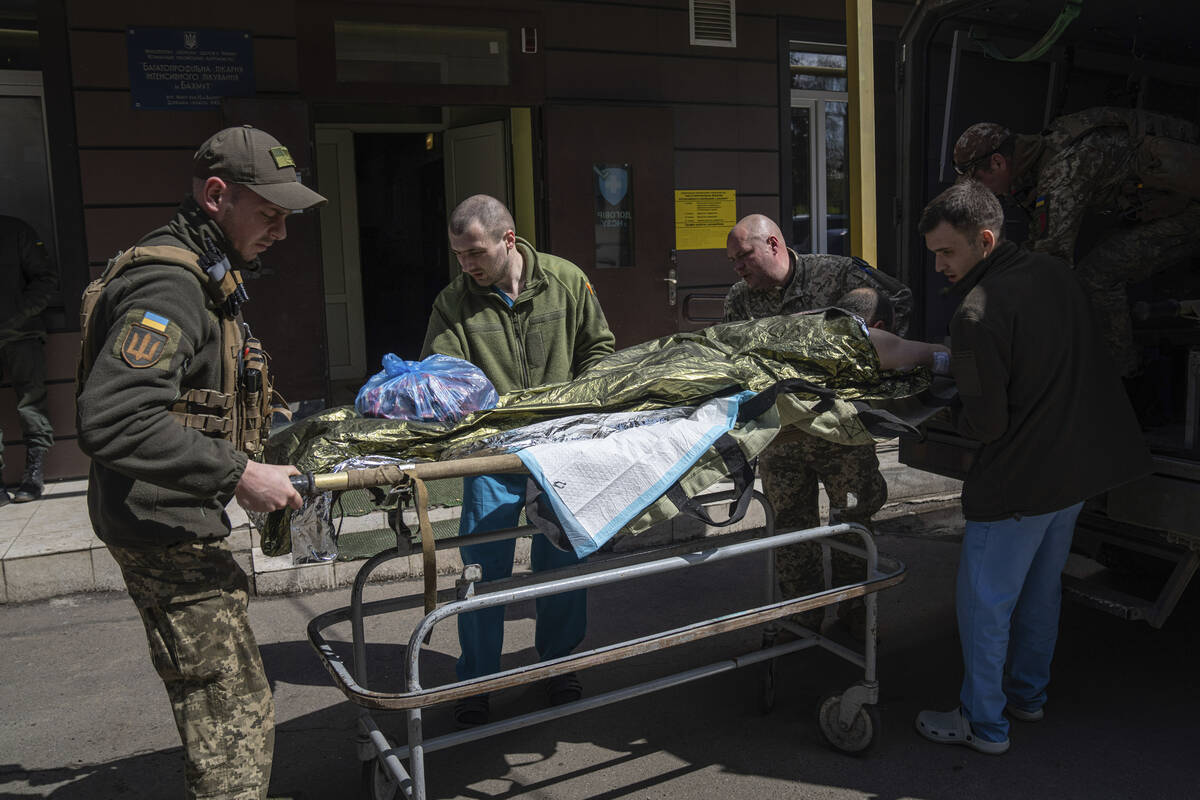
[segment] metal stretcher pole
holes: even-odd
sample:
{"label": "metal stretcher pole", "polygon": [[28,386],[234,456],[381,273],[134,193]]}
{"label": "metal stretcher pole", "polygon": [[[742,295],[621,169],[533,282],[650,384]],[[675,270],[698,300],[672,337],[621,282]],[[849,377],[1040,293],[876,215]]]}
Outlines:
{"label": "metal stretcher pole", "polygon": [[501,473],[521,473],[527,470],[517,455],[493,455],[438,462],[412,462],[330,473],[306,473],[291,477],[291,483],[302,496],[312,496],[327,491],[340,491],[403,484],[415,477],[425,481],[449,478]]}
{"label": "metal stretcher pole", "polygon": [[[436,546],[433,541],[428,516],[428,498],[425,481],[487,474],[527,472],[519,456],[506,454],[436,462],[412,462],[330,473],[305,473],[291,477],[291,483],[303,497],[312,497],[327,491],[342,491],[412,483],[414,487],[414,503],[421,532],[426,613],[436,606]],[[351,618],[355,676],[361,685],[366,685],[365,639],[362,612],[362,595],[368,576],[382,563],[398,554],[377,554],[361,568],[355,579],[351,600]]]}
{"label": "metal stretcher pole", "polygon": [[[409,693],[422,691],[419,678],[420,645],[436,624],[454,615],[531,600],[550,595],[667,573],[701,564],[715,563],[772,548],[845,533],[857,533],[868,542],[870,534],[858,523],[842,523],[836,525],[788,532],[770,537],[732,544],[721,547],[624,567],[614,570],[564,578],[506,590],[477,595],[441,606],[424,617],[410,636],[407,653],[406,688]],[[563,672],[571,670],[571,662],[582,662],[587,653],[555,660],[564,662]],[[454,684],[465,688],[487,682],[487,677]],[[462,696],[481,690],[462,691]]]}
{"label": "metal stretcher pole", "polygon": [[[488,678],[460,682],[430,690],[422,690],[413,653],[425,636],[422,629],[414,631],[409,644],[410,660],[405,663],[405,680],[410,692],[404,695],[376,692],[357,686],[319,631],[336,620],[345,620],[345,610],[325,613],[309,623],[309,637],[331,674],[353,701],[367,707],[411,709],[408,719],[408,746],[392,747],[383,739],[365,707],[360,718],[360,757],[365,762],[378,755],[380,769],[389,774],[404,796],[425,797],[425,753],[636,696],[663,686],[694,679],[817,645],[862,667],[870,666],[872,679],[874,657],[864,658],[820,636],[805,632],[803,640],[773,647],[645,685],[630,687],[554,708],[431,739],[424,740],[422,710],[429,705],[483,691],[527,684],[539,678],[574,668],[594,666],[760,623],[778,620],[783,615],[873,593],[903,580],[903,565],[888,558],[887,572],[879,572],[873,563],[879,557],[867,530],[854,523],[804,531],[796,531],[639,564],[634,567],[583,576],[557,578],[516,591],[501,590],[448,604],[439,610],[438,619],[486,605],[495,605],[579,587],[580,582],[595,578],[597,585],[713,562],[783,545],[837,534],[854,533],[862,540],[862,548],[830,542],[832,546],[868,559],[868,579],[812,595],[753,608],[528,667],[504,671]],[[822,731],[829,738],[825,725],[841,725],[834,735],[848,735],[863,705],[878,703],[878,687],[871,679],[847,690],[836,709],[836,717],[824,720]],[[404,769],[401,759],[408,759],[411,774]]]}

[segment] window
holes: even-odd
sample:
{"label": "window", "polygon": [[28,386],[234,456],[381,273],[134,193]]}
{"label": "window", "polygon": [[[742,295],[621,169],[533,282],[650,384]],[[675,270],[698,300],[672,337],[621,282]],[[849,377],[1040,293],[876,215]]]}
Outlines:
{"label": "window", "polygon": [[848,143],[848,102],[845,46],[806,42],[791,42],[789,49],[791,77],[792,215],[791,243],[798,252],[849,255],[849,174],[847,161]]}
{"label": "window", "polygon": [[369,22],[335,21],[336,80],[340,83],[357,82],[432,85],[509,85],[508,33],[505,29],[410,25]]}

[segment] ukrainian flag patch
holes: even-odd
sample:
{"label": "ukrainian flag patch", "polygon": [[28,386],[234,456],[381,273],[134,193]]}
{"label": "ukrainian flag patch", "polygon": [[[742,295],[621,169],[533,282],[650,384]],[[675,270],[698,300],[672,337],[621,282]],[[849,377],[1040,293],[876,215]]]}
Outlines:
{"label": "ukrainian flag patch", "polygon": [[1037,236],[1046,236],[1049,226],[1049,195],[1040,195],[1036,197],[1034,208],[1034,219],[1037,225]]}
{"label": "ukrainian flag patch", "polygon": [[274,161],[278,169],[282,169],[286,167],[295,167],[295,163],[286,147],[282,146],[269,148],[269,152]]}
{"label": "ukrainian flag patch", "polygon": [[170,323],[169,319],[149,311],[145,311],[140,323],[144,326],[160,332],[165,332]]}

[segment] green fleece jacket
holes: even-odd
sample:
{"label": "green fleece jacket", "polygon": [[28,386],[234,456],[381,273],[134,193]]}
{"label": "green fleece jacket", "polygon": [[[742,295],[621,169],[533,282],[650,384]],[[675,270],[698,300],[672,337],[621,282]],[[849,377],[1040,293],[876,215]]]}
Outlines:
{"label": "green fleece jacket", "polygon": [[[187,389],[220,388],[222,371],[220,314],[193,273],[180,266],[147,264],[128,269],[108,284],[93,313],[91,329],[105,341],[77,400],[77,426],[80,449],[92,459],[88,491],[89,514],[98,537],[107,543],[128,547],[159,547],[189,540],[228,536],[231,526],[225,510],[248,460],[227,441],[183,426],[167,409]],[[142,238],[139,245],[170,245],[202,253],[204,234],[227,253],[231,249],[220,229],[189,197],[169,224]],[[157,349],[147,333],[166,320]]]}
{"label": "green fleece jacket", "polygon": [[468,274],[461,274],[435,299],[422,351],[422,358],[435,353],[464,359],[479,367],[502,395],[511,391],[570,380],[613,351],[615,342],[591,285],[582,271],[568,260],[535,251],[527,241],[517,237],[517,248],[524,261],[525,286],[511,307],[492,287],[481,287]]}

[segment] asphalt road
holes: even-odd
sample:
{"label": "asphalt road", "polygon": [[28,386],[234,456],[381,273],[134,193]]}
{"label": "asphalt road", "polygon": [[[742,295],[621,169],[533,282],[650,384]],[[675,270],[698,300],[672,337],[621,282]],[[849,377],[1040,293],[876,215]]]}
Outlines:
{"label": "asphalt road", "polygon": [[[907,581],[880,594],[881,623],[880,668],[882,735],[868,756],[850,757],[825,747],[813,718],[816,701],[827,689],[846,689],[862,676],[854,667],[823,652],[804,651],[781,659],[775,710],[762,713],[762,667],[753,666],[427,757],[430,792],[436,798],[763,798],[968,800],[972,798],[1200,798],[1200,683],[1197,679],[1200,590],[1193,586],[1162,631],[1075,605],[1067,605],[1045,721],[1013,726],[1011,752],[999,758],[926,742],[912,728],[919,709],[954,707],[961,671],[953,614],[953,575],[959,547],[956,538],[881,535],[879,548],[908,564]],[[0,798],[41,797],[81,800],[182,797],[181,754],[165,694],[151,668],[139,619],[125,594],[99,594],[0,608],[0,710]],[[276,695],[278,729],[271,794],[311,799],[357,797],[361,769],[352,745],[355,711],[333,687],[304,636],[305,625],[317,614],[348,603],[348,591],[254,600],[250,611]],[[760,557],[694,569],[684,574],[592,591],[587,647],[734,610],[762,592],[762,562]],[[589,671],[581,675],[590,694],[756,649],[759,631],[745,631]],[[399,648],[417,616],[407,611],[371,622],[373,678],[386,684],[398,675]],[[532,608],[509,608],[508,647],[517,660],[531,655]],[[448,677],[457,651],[453,625],[435,631],[427,670]],[[545,701],[536,685],[494,697],[494,715],[535,709]],[[449,708],[434,708],[425,715],[428,736],[451,729]],[[374,598],[415,589],[412,583],[373,587]],[[384,730],[403,731],[399,716],[377,715]]]}

